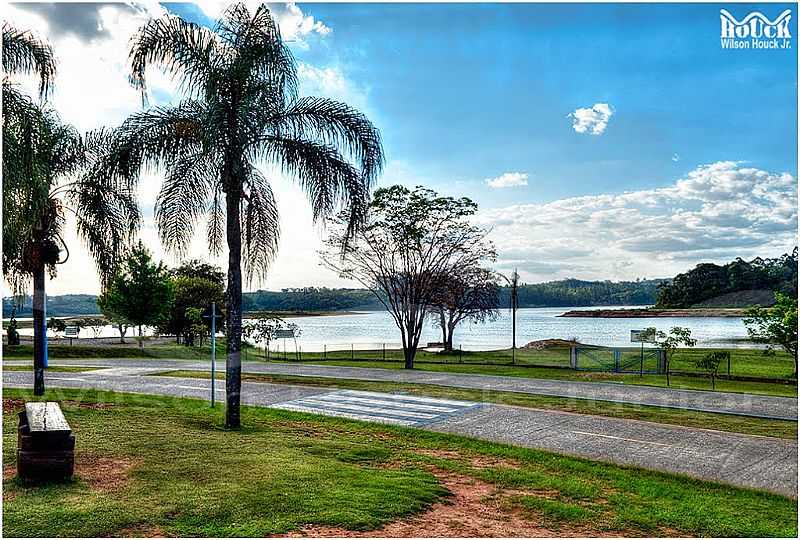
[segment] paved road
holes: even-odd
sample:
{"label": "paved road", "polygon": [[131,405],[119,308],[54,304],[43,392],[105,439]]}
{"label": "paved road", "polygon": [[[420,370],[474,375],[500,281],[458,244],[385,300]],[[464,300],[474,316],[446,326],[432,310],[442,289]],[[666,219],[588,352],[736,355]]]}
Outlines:
{"label": "paved road", "polygon": [[[592,400],[597,400],[768,418],[791,420],[798,420],[798,403],[796,398],[760,396],[749,394],[684,390],[610,383],[585,382],[500,376],[432,372],[428,371],[315,365],[311,364],[244,362],[243,371],[250,373],[354,379],[389,382],[427,384],[481,390],[504,391]],[[210,363],[205,361],[117,359],[88,359],[84,360],[53,360],[50,365],[115,366],[122,367],[150,367],[156,369],[183,369],[209,371]]]}
{"label": "paved road", "polygon": [[[243,403],[411,426],[434,431],[452,433],[594,459],[688,475],[698,478],[766,490],[796,498],[798,484],[797,441],[750,436],[636,421],[460,401],[368,392],[332,391],[327,388],[259,383],[243,383]],[[187,378],[142,376],[155,370],[151,368],[105,369],[79,373],[47,372],[47,385],[71,388],[90,388],[209,399],[210,380]],[[3,372],[4,387],[32,387],[32,372]],[[224,391],[217,388],[219,399],[224,399]]]}

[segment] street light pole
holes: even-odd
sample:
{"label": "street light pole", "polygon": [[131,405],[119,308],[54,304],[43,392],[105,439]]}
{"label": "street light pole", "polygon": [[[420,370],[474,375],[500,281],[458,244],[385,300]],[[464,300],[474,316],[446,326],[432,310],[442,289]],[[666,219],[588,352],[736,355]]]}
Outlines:
{"label": "street light pole", "polygon": [[215,348],[216,326],[216,307],[215,302],[212,302],[211,332],[211,405],[213,409],[215,406],[215,361],[216,353]]}
{"label": "street light pole", "polygon": [[512,274],[510,279],[504,275],[497,273],[507,282],[511,289],[511,306],[510,306],[512,313],[512,364],[515,364],[516,338],[516,311],[518,307],[518,288],[519,276],[517,270],[515,269]]}

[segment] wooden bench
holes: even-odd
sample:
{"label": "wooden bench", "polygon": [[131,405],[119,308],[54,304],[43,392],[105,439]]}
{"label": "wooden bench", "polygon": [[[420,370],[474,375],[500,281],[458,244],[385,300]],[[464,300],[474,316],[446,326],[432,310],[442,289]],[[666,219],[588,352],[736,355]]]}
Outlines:
{"label": "wooden bench", "polygon": [[25,404],[25,410],[19,413],[17,461],[17,474],[21,480],[60,481],[71,479],[74,471],[74,456],[75,438],[57,402],[30,402]]}

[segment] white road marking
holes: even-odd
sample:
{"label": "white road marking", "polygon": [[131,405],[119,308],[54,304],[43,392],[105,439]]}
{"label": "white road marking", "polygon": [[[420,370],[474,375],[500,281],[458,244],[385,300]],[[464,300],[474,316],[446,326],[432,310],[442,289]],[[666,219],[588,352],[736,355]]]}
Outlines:
{"label": "white road marking", "polygon": [[605,438],[620,440],[645,444],[649,444],[663,446],[671,446],[670,444],[662,443],[651,441],[647,441],[635,439],[627,438],[620,437],[597,433],[586,432],[580,431],[570,431],[573,433],[577,434],[595,436]]}
{"label": "white road marking", "polygon": [[303,404],[316,405],[323,408],[328,407],[333,407],[339,409],[344,409],[359,412],[383,414],[397,416],[420,419],[425,420],[429,420],[437,417],[439,415],[426,413],[409,411],[405,410],[379,407],[372,407],[348,403],[334,400],[308,398],[301,400]]}

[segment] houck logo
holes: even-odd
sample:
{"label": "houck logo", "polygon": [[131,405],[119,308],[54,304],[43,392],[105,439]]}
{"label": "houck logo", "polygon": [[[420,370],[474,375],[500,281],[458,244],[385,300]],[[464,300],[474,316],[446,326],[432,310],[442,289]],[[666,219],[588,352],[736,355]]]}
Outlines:
{"label": "houck logo", "polygon": [[772,21],[759,11],[752,12],[740,21],[725,9],[720,9],[721,43],[722,48],[739,49],[786,49],[791,48],[790,22],[792,14],[790,9],[785,10]]}

